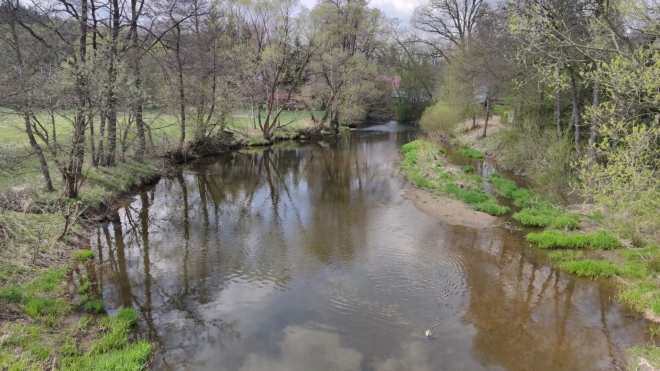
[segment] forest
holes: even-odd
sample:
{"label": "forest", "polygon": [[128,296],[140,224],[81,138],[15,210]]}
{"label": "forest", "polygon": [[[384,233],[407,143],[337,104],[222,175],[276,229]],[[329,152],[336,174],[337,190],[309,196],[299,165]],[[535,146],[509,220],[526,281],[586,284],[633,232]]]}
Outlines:
{"label": "forest", "polygon": [[[558,207],[578,207],[633,248],[654,248],[647,261],[659,267],[660,201],[660,2],[653,0],[429,0],[416,8],[409,19],[392,18],[365,0],[319,0],[311,9],[294,0],[0,0],[0,313],[0,321],[22,317],[19,307],[51,326],[72,308],[53,294],[74,249],[84,245],[86,227],[79,219],[97,220],[123,196],[161,177],[177,173],[178,166],[191,160],[246,147],[266,147],[280,141],[330,139],[348,135],[356,125],[394,120],[419,127],[427,141],[460,145],[456,138],[463,137],[510,173],[524,178],[530,187]],[[94,341],[87,360],[82,353],[40,359],[18,356],[18,369],[42,368],[46,361],[77,369],[107,369],[97,365],[114,362],[142,369],[152,349],[145,341],[123,349],[102,337]],[[122,318],[96,323],[124,343],[137,319],[129,309]],[[87,297],[80,304],[90,311],[103,311],[102,304]],[[0,352],[0,365],[17,362],[9,352]],[[83,250],[75,250],[78,261],[94,258]],[[655,278],[643,284],[659,289]],[[13,346],[0,337],[3,348]]]}

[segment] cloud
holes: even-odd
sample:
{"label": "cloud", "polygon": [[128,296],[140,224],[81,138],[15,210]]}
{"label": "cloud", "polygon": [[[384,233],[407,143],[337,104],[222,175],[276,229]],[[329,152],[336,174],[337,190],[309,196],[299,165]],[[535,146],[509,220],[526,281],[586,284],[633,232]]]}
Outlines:
{"label": "cloud", "polygon": [[[369,4],[373,8],[377,8],[381,10],[390,18],[398,18],[408,22],[415,8],[425,3],[428,0],[371,0]],[[302,4],[311,9],[317,4],[317,0],[301,0]]]}
{"label": "cloud", "polygon": [[373,0],[369,3],[371,7],[381,9],[388,17],[393,18],[397,18],[401,19],[406,20],[410,19],[415,9],[426,2],[425,0]]}
{"label": "cloud", "polygon": [[359,370],[363,357],[360,352],[341,346],[339,335],[305,328],[298,326],[289,326],[284,330],[285,336],[283,341],[279,344],[280,350],[279,355],[274,357],[253,353],[247,356],[247,360],[240,370],[245,371],[288,371],[325,370]]}

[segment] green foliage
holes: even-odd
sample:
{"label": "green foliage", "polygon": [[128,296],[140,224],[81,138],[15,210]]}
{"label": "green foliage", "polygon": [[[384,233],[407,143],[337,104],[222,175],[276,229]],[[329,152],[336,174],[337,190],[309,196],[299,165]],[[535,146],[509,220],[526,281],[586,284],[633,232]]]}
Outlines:
{"label": "green foliage", "polygon": [[74,259],[81,261],[90,260],[94,258],[95,254],[93,250],[86,249],[84,250],[78,250],[74,251],[73,255]]}
{"label": "green foliage", "polygon": [[603,231],[598,231],[591,233],[579,233],[569,234],[565,232],[547,230],[539,233],[530,233],[525,236],[527,241],[537,244],[540,248],[547,249],[566,249],[585,248],[607,250],[615,249],[621,246],[621,242],[615,237],[610,235]]}
{"label": "green foliage", "polygon": [[494,215],[503,215],[511,210],[507,207],[499,206],[494,198],[484,193],[482,177],[477,175],[461,174],[446,170],[443,159],[438,160],[437,156],[442,152],[429,143],[421,140],[417,140],[404,145],[399,151],[405,155],[401,167],[412,180],[415,185],[429,189],[438,190],[459,200],[471,205],[474,210],[481,211]]}
{"label": "green foliage", "polygon": [[62,299],[56,299],[44,297],[29,297],[24,300],[24,309],[27,315],[35,319],[44,316],[61,314],[67,311],[68,307]]}
{"label": "green foliage", "polygon": [[503,206],[498,205],[493,202],[484,202],[480,203],[476,203],[472,205],[472,208],[477,211],[481,211],[494,216],[501,216],[506,214],[510,212],[510,208]]}
{"label": "green foliage", "polygon": [[137,324],[138,320],[138,316],[136,312],[131,308],[122,308],[116,313],[116,317],[121,320],[129,324],[129,326],[133,326]]}
{"label": "green foliage", "polygon": [[596,261],[589,259],[583,260],[573,260],[559,263],[559,266],[564,270],[582,277],[598,278],[603,277],[610,277],[616,275],[618,271],[616,266],[614,266],[611,262],[603,260]]}
{"label": "green foliage", "polygon": [[619,300],[622,302],[630,305],[641,311],[651,307],[653,303],[660,294],[657,284],[643,280],[633,282],[628,285],[623,286],[619,294]]}
{"label": "green foliage", "polygon": [[455,128],[463,119],[451,106],[444,102],[439,102],[425,109],[420,119],[420,127],[424,130],[431,132],[438,132],[444,134],[452,133]]}
{"label": "green foliage", "polygon": [[627,349],[629,353],[633,356],[630,362],[633,366],[637,362],[639,362],[639,358],[643,358],[649,362],[654,368],[660,368],[660,348],[654,343],[650,342],[639,346],[635,346]]}
{"label": "green foliage", "polygon": [[16,285],[14,285],[0,290],[0,302],[11,303],[20,303],[23,298],[23,289]]}
{"label": "green foliage", "polygon": [[579,215],[571,213],[566,213],[565,211],[551,207],[547,207],[539,209],[531,208],[526,208],[518,212],[513,215],[514,219],[526,226],[546,227],[564,229],[575,229],[579,227]]}
{"label": "green foliage", "polygon": [[464,172],[469,173],[473,173],[474,171],[474,166],[470,165],[465,165],[467,166],[462,166],[461,168]]}
{"label": "green foliage", "polygon": [[563,251],[553,251],[548,254],[548,258],[553,261],[559,262],[575,260],[581,259],[583,255],[582,251],[567,250]]}
{"label": "green foliage", "polygon": [[144,340],[140,340],[117,350],[110,352],[95,360],[93,367],[94,370],[103,371],[139,371],[144,370],[147,362],[152,352],[152,348],[150,344]]}
{"label": "green foliage", "polygon": [[457,151],[458,154],[469,158],[483,158],[484,154],[481,152],[477,150],[468,148],[469,149],[461,149]]}
{"label": "green foliage", "polygon": [[499,136],[506,150],[501,152],[499,160],[507,167],[526,174],[528,178],[534,182],[534,188],[558,202],[565,204],[576,201],[571,198],[572,194],[566,191],[572,189],[571,185],[573,178],[571,164],[577,159],[572,141],[565,139],[557,139],[556,129],[540,128],[536,121],[526,121],[520,126],[514,126],[506,127],[499,132]]}
{"label": "green foliage", "polygon": [[105,308],[105,303],[101,300],[89,300],[84,303],[84,307],[85,311],[92,312],[97,312],[95,313],[103,312]]}

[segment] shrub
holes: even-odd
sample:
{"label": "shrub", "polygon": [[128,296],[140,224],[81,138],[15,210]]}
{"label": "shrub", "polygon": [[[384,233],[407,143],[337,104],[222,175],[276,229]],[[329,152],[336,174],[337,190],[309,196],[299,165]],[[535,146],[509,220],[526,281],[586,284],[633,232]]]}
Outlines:
{"label": "shrub", "polygon": [[594,278],[605,277],[610,277],[616,275],[618,270],[611,262],[603,260],[597,261],[589,259],[583,260],[575,260],[559,263],[560,267],[565,270],[578,276]]}
{"label": "shrub", "polygon": [[435,104],[425,109],[420,119],[419,124],[422,129],[428,132],[447,134],[452,133],[456,127],[465,117],[448,102],[444,101],[440,101]]}
{"label": "shrub", "polygon": [[474,166],[468,165],[464,166],[461,167],[461,168],[464,172],[469,173],[473,173],[474,171]]}
{"label": "shrub", "polygon": [[556,248],[565,249],[583,248],[600,249],[608,250],[617,248],[621,246],[620,241],[615,237],[610,235],[603,231],[597,231],[592,233],[578,234],[569,234],[557,231],[548,230],[540,233],[530,233],[525,236],[527,241],[537,244],[540,248],[547,249],[552,249]]}
{"label": "shrub", "polygon": [[519,172],[525,172],[541,193],[549,195],[553,199],[565,204],[574,201],[568,197],[572,194],[566,191],[573,189],[571,185],[572,180],[571,163],[575,162],[577,158],[571,140],[557,139],[556,129],[540,129],[535,121],[523,122],[522,126],[506,127],[500,131],[500,137],[506,149],[502,151],[500,160],[502,164]]}

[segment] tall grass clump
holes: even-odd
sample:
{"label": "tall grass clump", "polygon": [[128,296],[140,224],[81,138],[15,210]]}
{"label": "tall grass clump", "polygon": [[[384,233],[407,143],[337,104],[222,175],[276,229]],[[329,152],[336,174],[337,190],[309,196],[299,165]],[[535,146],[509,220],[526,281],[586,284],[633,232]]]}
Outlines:
{"label": "tall grass clump", "polygon": [[514,204],[522,208],[522,210],[514,214],[513,218],[525,226],[546,227],[564,229],[578,229],[580,220],[579,215],[567,212],[562,208],[555,206],[548,200],[530,190],[523,188],[518,188],[516,184],[512,181],[503,177],[498,173],[489,174],[488,180],[496,189],[499,194],[505,197],[514,198]]}
{"label": "tall grass clump", "polygon": [[579,228],[579,215],[572,213],[568,213],[560,209],[550,206],[537,209],[535,208],[525,208],[513,215],[514,219],[526,226],[545,227],[563,229],[575,229]]}
{"label": "tall grass clump", "polygon": [[620,247],[621,243],[618,238],[610,235],[603,231],[598,231],[591,233],[586,233],[582,234],[578,233],[572,234],[551,230],[547,230],[539,233],[530,233],[525,236],[526,240],[537,245],[543,249],[569,249],[584,248],[604,250],[610,250]]}
{"label": "tall grass clump", "polygon": [[618,271],[617,267],[609,261],[603,260],[597,260],[586,259],[584,260],[573,260],[559,263],[560,267],[570,273],[583,277],[595,278],[606,277],[610,277],[616,275]]}
{"label": "tall grass clump", "polygon": [[86,249],[84,250],[80,250],[74,251],[73,256],[73,258],[79,261],[83,261],[90,260],[94,258],[95,254],[93,250]]}
{"label": "tall grass clump", "polygon": [[470,148],[466,148],[468,149],[461,149],[457,151],[458,154],[469,158],[483,158],[484,154],[481,152],[477,150]]}

